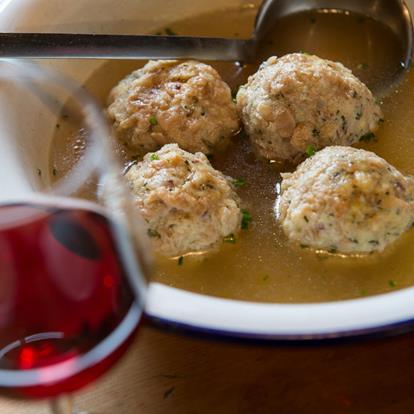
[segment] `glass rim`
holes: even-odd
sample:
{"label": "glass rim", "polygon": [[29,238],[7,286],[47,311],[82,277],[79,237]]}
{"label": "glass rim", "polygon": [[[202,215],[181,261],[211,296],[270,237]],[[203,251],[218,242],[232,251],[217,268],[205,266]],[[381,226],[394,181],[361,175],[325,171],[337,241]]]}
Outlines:
{"label": "glass rim", "polygon": [[119,348],[134,334],[143,315],[146,286],[142,279],[142,270],[132,259],[133,249],[111,211],[91,201],[68,197],[81,187],[87,178],[95,172],[103,174],[118,174],[116,161],[113,157],[108,139],[111,135],[107,121],[96,101],[73,80],[49,68],[31,62],[13,59],[1,59],[0,64],[7,63],[0,69],[0,79],[16,82],[15,80],[51,83],[62,88],[78,103],[86,124],[90,127],[89,139],[91,144],[87,148],[84,154],[74,165],[67,174],[45,190],[34,190],[26,195],[0,201],[1,205],[34,201],[46,204],[50,202],[60,202],[67,206],[73,206],[101,212],[107,217],[111,218],[113,236],[118,247],[120,258],[125,268],[125,278],[130,284],[135,297],[123,319],[112,332],[96,345],[85,353],[47,366],[28,369],[0,369],[0,388],[25,388],[39,386],[50,386],[68,379],[102,362]]}
{"label": "glass rim", "polygon": [[[65,361],[60,362],[43,367],[28,369],[0,369],[0,388],[22,388],[34,386],[46,386],[63,381],[84,371],[98,364],[118,349],[135,331],[143,315],[145,292],[141,284],[137,284],[128,276],[130,271],[128,260],[119,252],[120,258],[123,262],[127,275],[124,277],[131,283],[131,288],[135,294],[135,298],[121,322],[113,331],[95,346],[81,356],[76,356]],[[39,204],[44,206],[71,207],[93,211],[107,216],[105,208],[97,204],[90,201],[45,195],[40,193],[28,198],[21,199],[17,198],[0,205],[12,205],[16,203],[29,202],[34,201]],[[117,228],[113,227],[113,236],[119,243],[119,237],[123,236],[117,233]],[[45,214],[41,212],[35,214]]]}
{"label": "glass rim", "polygon": [[[60,87],[67,92],[76,100],[90,130],[89,138],[91,143],[69,172],[46,190],[35,190],[28,194],[22,195],[17,198],[21,201],[33,199],[33,194],[43,194],[45,198],[62,197],[73,195],[93,173],[98,173],[105,179],[118,179],[120,175],[120,170],[109,139],[112,135],[108,122],[96,100],[74,80],[57,72],[50,68],[20,59],[0,59],[0,63],[7,63],[8,72],[3,66],[0,71],[0,79],[40,81],[53,84]],[[112,204],[106,210],[105,215],[112,218],[114,234],[117,243],[132,287],[138,298],[145,296],[146,287],[142,277],[142,273],[130,258],[134,254],[129,242],[117,225],[120,221],[127,228],[127,219],[119,214],[116,217],[117,205],[116,200],[112,200]],[[113,182],[113,186],[118,198],[129,198],[122,183]],[[141,240],[141,248],[147,247],[147,243]],[[137,277],[133,281],[132,273]],[[1,200],[3,204],[9,200]],[[72,196],[81,202],[83,200]]]}
{"label": "glass rim", "polygon": [[[129,269],[128,254],[125,255],[123,250],[119,249],[120,258],[124,264],[126,280],[130,282],[131,288],[135,295],[135,299],[119,325],[99,343],[81,356],[72,357],[67,360],[43,367],[27,369],[0,369],[0,388],[21,388],[41,385],[46,386],[66,380],[98,364],[118,349],[135,331],[144,313],[144,307],[145,291],[141,284],[129,277],[130,273],[133,269]],[[90,201],[37,194],[31,198],[17,199],[10,202],[0,204],[6,206],[10,204],[33,201],[40,205],[48,205],[60,207],[74,207],[91,211],[95,211],[107,217],[105,208]],[[114,239],[118,244],[122,236],[116,227],[112,227]]]}

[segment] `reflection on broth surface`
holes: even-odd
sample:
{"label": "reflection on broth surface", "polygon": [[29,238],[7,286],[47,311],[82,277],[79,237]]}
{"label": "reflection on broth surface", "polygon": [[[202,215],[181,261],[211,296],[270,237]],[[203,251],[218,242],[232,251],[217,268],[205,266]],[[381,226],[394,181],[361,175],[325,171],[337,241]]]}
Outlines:
{"label": "reflection on broth surface", "polygon": [[[230,146],[222,153],[215,154],[212,161],[214,167],[235,178],[244,178],[247,184],[238,190],[244,206],[252,213],[253,221],[249,229],[241,232],[235,244],[224,244],[219,252],[202,258],[185,257],[180,265],[176,260],[158,259],[154,280],[173,286],[206,294],[229,298],[268,302],[311,302],[337,300],[381,293],[414,284],[414,263],[411,259],[414,232],[409,232],[382,254],[376,254],[362,258],[344,258],[327,255],[318,255],[311,251],[293,247],[287,241],[275,219],[273,210],[280,173],[287,168],[276,163],[266,163],[256,159],[246,138],[242,134],[234,138]],[[369,19],[349,15],[313,12],[295,15],[282,20],[275,33],[269,38],[258,62],[271,55],[281,55],[300,50],[344,63],[359,77],[374,86],[395,69],[397,52],[394,40],[385,29]],[[374,141],[360,144],[361,147],[375,152],[406,174],[414,174],[412,155],[414,151],[414,76],[412,71],[394,94],[385,99],[382,106],[385,120]],[[249,36],[256,10],[234,10],[196,17],[170,26],[180,34],[237,36],[242,37]],[[58,176],[64,173],[73,161],[73,147],[79,138],[78,127],[69,118],[60,120],[51,152],[51,172]],[[100,67],[86,83],[86,88],[104,104],[110,90],[122,77],[142,65],[131,61],[110,61]],[[234,88],[246,81],[248,75],[257,70],[257,65],[241,66],[228,63],[214,63],[223,78]],[[122,154],[126,159],[134,154]],[[373,67],[379,76],[373,76]]]}

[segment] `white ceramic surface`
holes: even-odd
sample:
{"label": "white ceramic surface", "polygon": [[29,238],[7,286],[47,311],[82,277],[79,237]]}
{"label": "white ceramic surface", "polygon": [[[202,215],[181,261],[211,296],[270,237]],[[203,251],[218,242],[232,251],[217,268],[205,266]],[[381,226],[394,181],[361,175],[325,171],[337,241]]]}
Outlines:
{"label": "white ceramic surface", "polygon": [[[316,304],[261,304],[221,299],[192,293],[153,283],[150,287],[150,292],[146,310],[149,317],[168,325],[229,336],[258,339],[307,340],[369,334],[390,330],[395,331],[412,326],[414,318],[414,288],[356,300]],[[151,32],[176,20],[199,13],[241,4],[241,0],[212,0],[206,1],[196,0],[82,0],[0,0],[0,31],[89,31],[115,33]],[[1,144],[0,163],[2,170],[0,177],[0,200],[10,197],[16,192],[36,187],[39,178],[35,175],[36,168],[44,168],[47,164],[47,152],[52,134],[53,123],[52,114],[22,98],[21,94],[17,96],[10,93],[1,84],[0,91],[0,123],[2,127],[0,137]],[[44,62],[82,82],[103,62],[97,61]],[[414,11],[414,0],[409,0],[408,4]]]}

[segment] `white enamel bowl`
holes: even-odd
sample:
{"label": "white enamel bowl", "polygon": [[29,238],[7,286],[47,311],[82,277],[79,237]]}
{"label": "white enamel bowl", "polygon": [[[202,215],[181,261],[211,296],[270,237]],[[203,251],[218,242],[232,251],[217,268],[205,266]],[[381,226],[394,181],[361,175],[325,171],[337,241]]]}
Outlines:
{"label": "white enamel bowl", "polygon": [[[401,333],[414,328],[414,287],[382,295],[340,302],[311,304],[263,304],[221,299],[172,288],[153,282],[149,289],[149,296],[146,311],[148,318],[166,327],[185,329],[206,334],[214,334],[227,337],[257,340],[290,341],[309,341]],[[139,25],[140,32],[151,32],[176,20],[223,7],[222,0],[211,0],[207,2],[188,0],[124,0],[116,2],[112,0],[0,0],[0,31],[88,31],[114,33],[133,33]],[[1,139],[0,163],[2,170],[0,177],[0,199],[10,198],[24,186],[35,186],[38,179],[35,173],[37,165],[47,165],[47,153],[54,123],[43,112],[34,110],[31,104],[11,95],[0,93],[0,111]],[[102,62],[98,61],[49,61],[44,63],[54,67],[81,82],[87,78]],[[227,0],[226,6],[238,5],[241,0]],[[414,0],[410,0],[408,5],[414,10]],[[24,169],[16,167],[23,159]]]}

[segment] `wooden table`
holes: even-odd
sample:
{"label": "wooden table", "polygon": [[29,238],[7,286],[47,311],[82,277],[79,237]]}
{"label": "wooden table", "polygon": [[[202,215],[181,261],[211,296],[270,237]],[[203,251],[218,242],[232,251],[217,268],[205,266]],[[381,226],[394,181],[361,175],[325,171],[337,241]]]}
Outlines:
{"label": "wooden table", "polygon": [[[79,408],[89,410],[99,414],[196,414],[201,413],[224,414],[241,413],[314,414],[359,413],[363,414],[402,413],[414,413],[414,335],[408,335],[386,340],[346,345],[327,345],[316,347],[276,347],[234,344],[202,340],[160,331],[150,326],[143,326],[137,341],[123,361],[103,379],[78,395],[76,401]],[[14,402],[0,399],[0,414],[48,414],[46,404]]]}

